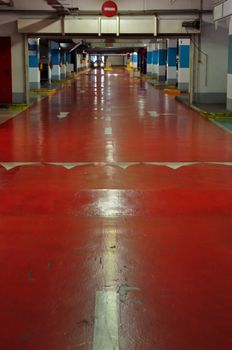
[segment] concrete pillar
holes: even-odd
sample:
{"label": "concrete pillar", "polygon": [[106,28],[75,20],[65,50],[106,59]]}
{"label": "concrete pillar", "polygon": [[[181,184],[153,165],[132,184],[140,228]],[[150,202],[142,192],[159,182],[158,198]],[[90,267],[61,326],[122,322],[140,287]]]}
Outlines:
{"label": "concrete pillar", "polygon": [[152,44],[148,45],[147,50],[147,74],[150,75],[153,73],[153,63],[152,65],[153,61],[152,57],[153,53],[152,50],[152,45],[150,45]]}
{"label": "concrete pillar", "polygon": [[176,67],[177,55],[177,40],[175,39],[168,39],[167,42],[167,80],[168,84],[176,84],[177,82],[177,71]]}
{"label": "concrete pillar", "polygon": [[232,111],[232,17],[230,18],[229,31],[229,42],[228,61],[228,66],[227,83],[227,109],[231,111]]}
{"label": "concrete pillar", "polygon": [[79,71],[81,71],[82,67],[82,55],[80,54],[76,54],[76,69],[77,73]]}
{"label": "concrete pillar", "polygon": [[152,74],[155,76],[153,77],[157,77],[158,73],[158,44],[152,44]]}
{"label": "concrete pillar", "polygon": [[178,77],[178,88],[182,91],[189,91],[190,75],[190,39],[179,39],[179,58]]}
{"label": "concrete pillar", "polygon": [[61,64],[62,62],[61,71],[61,79],[66,79],[67,75],[67,68],[66,61],[67,57],[66,59],[66,54],[65,52],[61,52]]}
{"label": "concrete pillar", "polygon": [[37,38],[32,38],[34,39],[29,38],[28,41],[29,62],[29,85],[31,89],[40,89],[41,75],[39,68],[40,57],[39,46],[39,39]]}
{"label": "concrete pillar", "polygon": [[70,77],[73,70],[73,65],[71,63],[71,54],[69,53],[65,56],[67,56],[67,67],[66,72],[68,77]]}
{"label": "concrete pillar", "polygon": [[158,67],[157,76],[158,80],[163,82],[164,81],[166,80],[166,66],[167,54],[166,45],[166,41],[158,43]]}
{"label": "concrete pillar", "polygon": [[133,68],[133,53],[131,53],[130,56],[130,67]]}
{"label": "concrete pillar", "polygon": [[49,41],[48,44],[48,83],[51,84],[52,76],[52,63],[53,65],[52,60],[51,45],[51,41]]}
{"label": "concrete pillar", "polygon": [[135,69],[137,69],[138,65],[138,53],[136,52],[135,51],[132,55],[132,67]]}
{"label": "concrete pillar", "polygon": [[89,54],[86,54],[86,69],[90,68],[89,67],[89,64],[90,58]]}
{"label": "concrete pillar", "polygon": [[52,80],[60,80],[61,78],[61,70],[60,63],[61,61],[59,44],[57,42],[51,41],[51,52],[52,70]]}
{"label": "concrete pillar", "polygon": [[18,103],[29,103],[29,93],[28,95],[29,87],[28,71],[29,65],[28,46],[28,42],[23,35],[17,34],[11,34],[11,42],[12,48],[11,52],[12,56],[12,102],[17,104]]}

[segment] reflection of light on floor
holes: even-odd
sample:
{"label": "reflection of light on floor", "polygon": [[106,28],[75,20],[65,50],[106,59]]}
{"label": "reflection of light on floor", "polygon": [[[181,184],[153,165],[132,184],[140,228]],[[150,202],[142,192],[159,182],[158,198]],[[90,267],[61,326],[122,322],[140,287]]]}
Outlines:
{"label": "reflection of light on floor", "polygon": [[105,146],[106,154],[106,161],[109,162],[114,162],[114,149],[113,142],[111,141],[107,141]]}
{"label": "reflection of light on floor", "polygon": [[118,266],[117,235],[117,228],[113,227],[109,227],[107,224],[107,226],[103,228],[103,243],[104,247],[103,264],[104,274],[105,284],[110,287],[113,283],[117,277],[118,271]]}
{"label": "reflection of light on floor", "polygon": [[105,191],[101,191],[101,194],[94,205],[95,205],[96,210],[94,210],[97,214],[97,215],[109,217],[119,216],[130,215],[131,211],[130,209],[126,204],[125,192],[124,191],[116,190],[103,190]]}

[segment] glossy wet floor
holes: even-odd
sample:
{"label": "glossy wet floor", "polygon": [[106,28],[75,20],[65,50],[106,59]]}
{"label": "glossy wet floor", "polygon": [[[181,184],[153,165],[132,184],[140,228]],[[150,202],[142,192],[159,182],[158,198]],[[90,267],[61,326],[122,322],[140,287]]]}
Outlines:
{"label": "glossy wet floor", "polygon": [[122,70],[114,70],[109,75],[96,70],[82,76],[53,96],[49,97],[22,114],[0,126],[0,214],[1,263],[0,268],[1,287],[0,340],[2,349],[53,350],[83,349],[88,350],[134,349],[143,350],[214,350],[231,348],[231,292],[232,166],[232,136],[176,102],[172,96],[165,96],[144,82],[134,78]]}

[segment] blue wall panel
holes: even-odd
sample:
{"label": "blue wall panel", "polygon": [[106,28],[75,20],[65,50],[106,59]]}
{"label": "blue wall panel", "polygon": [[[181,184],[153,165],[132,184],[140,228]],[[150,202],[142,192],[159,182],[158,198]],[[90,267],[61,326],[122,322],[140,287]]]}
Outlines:
{"label": "blue wall panel", "polygon": [[29,66],[30,68],[34,68],[38,67],[39,59],[38,61],[38,57],[37,55],[35,56],[29,56]]}
{"label": "blue wall panel", "polygon": [[166,65],[166,50],[164,49],[160,50],[158,52],[158,61],[159,65],[164,66],[162,65]]}
{"label": "blue wall panel", "polygon": [[177,49],[175,48],[169,48],[168,51],[168,66],[171,67],[175,67],[176,65]]}
{"label": "blue wall panel", "polygon": [[180,68],[189,68],[190,64],[190,46],[188,45],[180,45],[179,51],[180,61]]}

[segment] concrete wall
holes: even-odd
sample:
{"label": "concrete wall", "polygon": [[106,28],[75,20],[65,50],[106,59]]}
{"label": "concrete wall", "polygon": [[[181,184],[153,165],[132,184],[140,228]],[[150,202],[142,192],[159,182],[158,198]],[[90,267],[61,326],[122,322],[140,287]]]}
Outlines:
{"label": "concrete wall", "polygon": [[[194,102],[201,103],[226,103],[227,80],[228,60],[228,28],[222,23],[216,31],[212,16],[204,16],[203,21],[201,39],[201,50],[206,54],[200,53],[196,47],[195,50],[194,80]],[[200,45],[195,38],[196,46]]]}
{"label": "concrete wall", "polygon": [[0,14],[0,36],[7,36],[11,37],[12,51],[11,49],[12,61],[12,85],[13,99],[13,103],[25,103],[27,99],[26,85],[25,70],[26,72],[25,63],[25,48],[24,35],[18,34],[17,29],[17,22],[16,24],[17,17],[13,15],[8,15]]}
{"label": "concrete wall", "polygon": [[124,56],[116,55],[118,56],[114,55],[116,56],[109,56],[108,59],[108,63],[112,66],[124,66]]}

